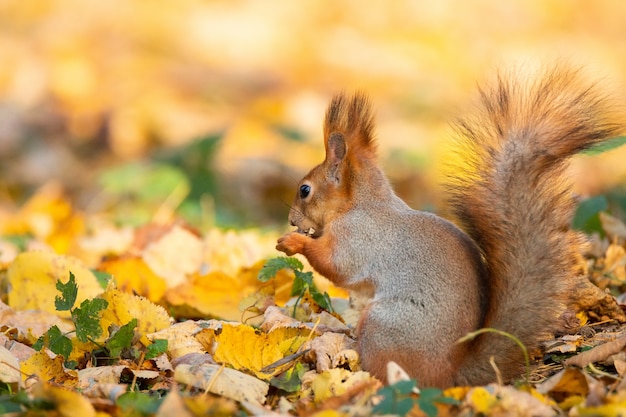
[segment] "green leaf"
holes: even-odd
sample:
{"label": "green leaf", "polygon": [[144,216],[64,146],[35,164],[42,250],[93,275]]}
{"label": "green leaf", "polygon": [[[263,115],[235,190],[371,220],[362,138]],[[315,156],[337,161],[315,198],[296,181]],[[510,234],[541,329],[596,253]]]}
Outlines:
{"label": "green leaf", "polygon": [[608,209],[608,201],[606,197],[601,195],[582,201],[579,205],[572,221],[572,227],[575,229],[590,233],[596,232],[604,235],[599,216],[599,213]]}
{"label": "green leaf", "polygon": [[101,288],[106,289],[108,285],[108,284],[113,278],[113,277],[110,273],[102,271],[94,270],[92,268],[91,272],[93,273],[97,280]]}
{"label": "green leaf", "polygon": [[36,342],[33,346],[33,349],[40,351],[43,347],[47,347],[56,354],[61,355],[65,358],[68,358],[72,351],[73,347],[70,339],[64,335],[58,327],[59,326],[54,325],[43,334]]}
{"label": "green leaf", "polygon": [[626,136],[619,136],[621,137],[616,137],[603,142],[593,146],[586,150],[580,153],[584,155],[593,156],[598,155],[612,150],[617,148],[625,144],[626,144]]}
{"label": "green leaf", "polygon": [[55,287],[61,292],[61,296],[55,296],[55,307],[57,311],[67,311],[71,309],[74,305],[76,301],[78,288],[76,284],[74,274],[70,271],[69,281],[65,284],[58,280]]}
{"label": "green leaf", "polygon": [[305,272],[295,271],[295,278],[292,287],[291,295],[294,296],[299,295],[297,296],[303,295],[305,291],[313,285],[313,276],[311,272]]}
{"label": "green leaf", "polygon": [[333,311],[332,305],[330,297],[327,292],[321,293],[313,284],[309,289],[309,290],[313,299],[319,306],[328,311],[331,312]]}
{"label": "green leaf", "polygon": [[103,333],[100,324],[100,319],[101,311],[105,309],[108,305],[108,301],[98,298],[90,300],[86,300],[81,303],[80,307],[72,310],[71,313],[76,329],[76,337],[82,342],[86,342],[90,339],[98,338]]}
{"label": "green leaf", "polygon": [[120,327],[107,341],[105,345],[107,348],[111,357],[114,358],[118,358],[120,355],[123,349],[131,347],[134,334],[134,330],[137,326],[137,319],[133,318],[130,322]]}
{"label": "green leaf", "polygon": [[123,412],[131,411],[135,412],[131,415],[143,415],[147,416],[156,413],[164,398],[153,396],[140,392],[126,392],[117,398],[116,402]]}
{"label": "green leaf", "polygon": [[285,372],[280,375],[276,377],[271,378],[270,383],[273,386],[287,392],[298,392],[301,388],[302,377],[307,370],[300,362],[296,362],[294,366]]}
{"label": "green leaf", "polygon": [[167,351],[168,345],[168,340],[164,339],[156,339],[147,348],[145,358],[147,359],[151,359],[161,355],[162,354]]}
{"label": "green leaf", "polygon": [[[415,402],[411,397],[412,390],[416,385],[416,380],[408,380],[404,381],[400,381],[393,385],[382,388],[376,394],[383,397],[380,403],[375,406],[373,410],[374,414],[391,414],[403,416],[408,414],[415,404]],[[426,413],[430,416],[426,410],[422,410]],[[428,404],[426,409],[429,409]]]}
{"label": "green leaf", "polygon": [[417,401],[419,408],[429,417],[436,417],[438,413],[437,407],[436,406],[432,401],[424,400],[420,397]]}
{"label": "green leaf", "polygon": [[259,272],[258,279],[262,282],[266,282],[273,278],[278,272],[283,269],[290,269],[295,272],[302,271],[303,265],[297,258],[289,257],[277,257],[268,260]]}

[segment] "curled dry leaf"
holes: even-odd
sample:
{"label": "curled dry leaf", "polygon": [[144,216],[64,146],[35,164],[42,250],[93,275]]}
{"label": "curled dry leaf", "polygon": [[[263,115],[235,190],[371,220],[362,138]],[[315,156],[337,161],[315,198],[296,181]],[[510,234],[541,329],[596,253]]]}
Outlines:
{"label": "curled dry leaf", "polygon": [[593,349],[583,352],[564,361],[564,365],[574,365],[584,369],[588,364],[606,360],[611,356],[621,351],[626,345],[626,335],[622,335],[616,339],[595,347]]}
{"label": "curled dry leaf", "polygon": [[176,368],[174,377],[177,382],[193,386],[200,389],[241,402],[246,401],[261,404],[265,403],[267,394],[269,389],[269,384],[256,378],[233,369],[218,365],[205,364],[197,366],[192,366],[185,364],[181,364]]}
{"label": "curled dry leaf", "polygon": [[356,347],[356,342],[343,334],[333,333],[328,332],[317,337],[310,341],[306,342],[303,348],[310,349],[306,356],[309,361],[314,362],[317,372],[323,372],[332,369],[339,364],[342,364],[347,359],[350,369],[354,370],[358,369],[358,353],[354,350]]}

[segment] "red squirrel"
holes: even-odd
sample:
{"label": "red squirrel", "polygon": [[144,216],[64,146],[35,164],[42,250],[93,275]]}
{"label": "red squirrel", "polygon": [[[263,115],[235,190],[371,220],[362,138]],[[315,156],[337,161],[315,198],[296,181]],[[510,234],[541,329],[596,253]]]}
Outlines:
{"label": "red squirrel", "polygon": [[618,133],[623,125],[595,83],[586,83],[577,71],[559,64],[533,78],[500,74],[493,84],[481,89],[476,107],[455,123],[456,148],[464,160],[464,170],[446,181],[449,207],[461,227],[431,213],[413,210],[395,194],[377,161],[373,116],[368,99],[362,94],[335,96],[329,105],[324,124],[325,161],[313,168],[299,183],[288,221],[298,229],[280,237],[276,248],[288,255],[303,254],[315,270],[342,288],[370,293],[371,299],[362,312],[356,333],[363,368],[385,382],[387,362],[395,361],[423,386],[479,385],[497,380],[495,367],[503,380],[509,380],[523,373],[524,352],[510,339],[494,333],[484,333],[469,342],[456,343],[465,334],[487,326],[515,335],[528,349],[537,348],[542,339],[559,329],[559,317],[570,304],[580,279],[580,255],[586,239],[569,227],[575,206],[565,172],[569,158],[573,155]]}

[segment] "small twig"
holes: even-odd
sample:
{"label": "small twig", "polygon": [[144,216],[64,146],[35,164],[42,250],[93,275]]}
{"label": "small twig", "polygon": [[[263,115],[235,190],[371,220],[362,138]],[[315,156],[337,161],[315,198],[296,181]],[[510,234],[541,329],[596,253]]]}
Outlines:
{"label": "small twig", "polygon": [[[137,378],[137,374],[135,373],[133,373],[133,379],[131,385],[130,390],[132,393],[135,389]],[[140,370],[144,360],[145,356],[145,352],[142,352],[140,359],[138,362],[138,366],[137,370]]]}
{"label": "small twig", "polygon": [[214,384],[219,375],[220,375],[225,367],[225,364],[222,364],[220,368],[214,373],[211,379],[207,385],[203,394],[204,395],[206,396]]}
{"label": "small twig", "polygon": [[473,339],[477,336],[484,333],[495,333],[502,336],[506,337],[513,341],[519,346],[522,351],[524,355],[525,362],[526,368],[526,379],[529,380],[530,376],[530,360],[528,352],[524,344],[515,336],[511,334],[497,329],[491,328],[482,328],[467,334],[461,338],[457,340],[457,343],[461,343],[466,342]]}

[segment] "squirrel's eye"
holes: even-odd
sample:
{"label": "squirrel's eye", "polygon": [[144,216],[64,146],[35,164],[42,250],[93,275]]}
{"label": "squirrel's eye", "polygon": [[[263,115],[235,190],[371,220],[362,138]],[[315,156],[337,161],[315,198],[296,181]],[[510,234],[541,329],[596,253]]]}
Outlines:
{"label": "squirrel's eye", "polygon": [[304,184],[302,185],[301,185],[299,190],[300,198],[304,199],[310,194],[311,188],[309,185],[305,184]]}

